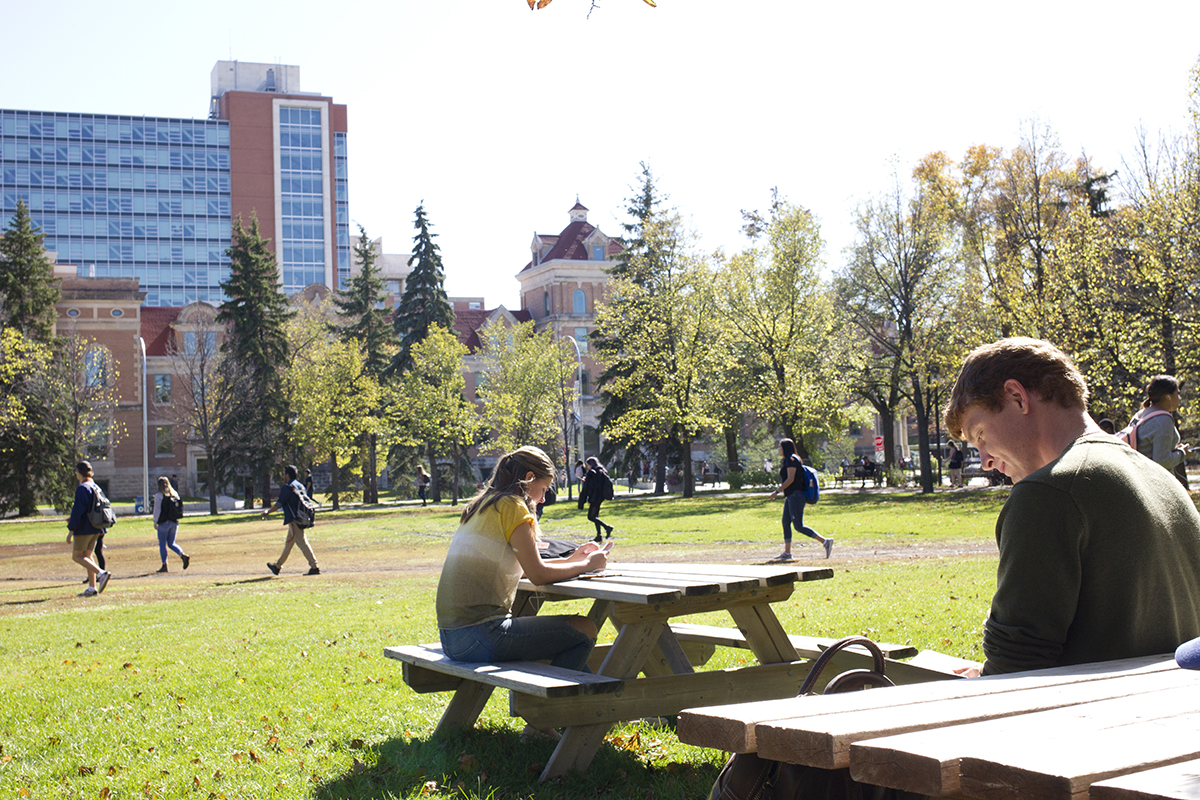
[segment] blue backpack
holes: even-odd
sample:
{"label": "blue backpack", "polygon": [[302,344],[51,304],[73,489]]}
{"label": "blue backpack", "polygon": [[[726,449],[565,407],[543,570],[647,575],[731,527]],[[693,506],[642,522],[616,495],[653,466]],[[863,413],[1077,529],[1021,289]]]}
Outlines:
{"label": "blue backpack", "polygon": [[804,493],[806,502],[810,504],[814,504],[818,503],[820,491],[818,478],[818,474],[815,469],[803,464]]}

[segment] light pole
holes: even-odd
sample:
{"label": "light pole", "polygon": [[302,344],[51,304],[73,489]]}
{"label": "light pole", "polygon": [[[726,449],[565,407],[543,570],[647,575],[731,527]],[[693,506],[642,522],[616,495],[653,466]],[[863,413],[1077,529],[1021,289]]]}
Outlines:
{"label": "light pole", "polygon": [[[583,460],[584,449],[583,444],[584,439],[582,415],[582,355],[579,343],[573,336],[562,335],[567,339],[573,344],[576,354],[577,364],[576,426],[578,435],[577,450],[577,460]],[[568,480],[573,476],[573,466],[568,462]]]}
{"label": "light pole", "polygon": [[149,444],[148,433],[148,413],[149,391],[147,384],[146,346],[143,338],[138,336],[141,353],[141,372],[143,400],[142,406],[143,448],[143,514],[150,505],[148,489],[149,485],[148,448]]}

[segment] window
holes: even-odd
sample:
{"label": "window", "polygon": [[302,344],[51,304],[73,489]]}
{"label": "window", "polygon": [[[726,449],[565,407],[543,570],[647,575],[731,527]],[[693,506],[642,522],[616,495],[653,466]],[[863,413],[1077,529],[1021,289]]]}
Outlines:
{"label": "window", "polygon": [[587,371],[583,371],[581,375],[581,395],[586,396],[591,396],[590,381],[590,375]]}
{"label": "window", "polygon": [[171,403],[171,375],[156,375],[154,379],[155,381],[155,403],[164,405]]}
{"label": "window", "polygon": [[592,247],[592,260],[601,261],[605,260],[604,247],[600,245],[596,245]]}
{"label": "window", "polygon": [[550,311],[550,300],[548,292],[544,292],[544,310],[547,315]]}
{"label": "window", "polygon": [[574,330],[574,337],[576,341],[580,346],[581,351],[587,351],[587,339],[588,331],[586,327],[576,327]]}
{"label": "window", "polygon": [[196,332],[188,332],[184,333],[185,355],[196,355],[199,344],[203,344],[205,354],[215,354],[216,350],[216,333],[211,331],[203,333],[203,340],[199,340]]}
{"label": "window", "polygon": [[475,391],[478,392],[483,387],[486,382],[486,373],[484,372],[480,371],[473,374]]}
{"label": "window", "polygon": [[576,289],[573,294],[573,314],[586,314],[586,295],[582,289]]}
{"label": "window", "polygon": [[85,353],[85,374],[84,379],[86,388],[97,388],[106,386],[108,382],[107,370],[108,364],[108,355],[102,348],[92,348]]}
{"label": "window", "polygon": [[156,455],[173,455],[174,451],[173,426],[155,426],[155,451]]}
{"label": "window", "polygon": [[85,431],[85,448],[86,457],[91,460],[99,460],[108,458],[109,444],[109,430],[107,422],[93,422]]}

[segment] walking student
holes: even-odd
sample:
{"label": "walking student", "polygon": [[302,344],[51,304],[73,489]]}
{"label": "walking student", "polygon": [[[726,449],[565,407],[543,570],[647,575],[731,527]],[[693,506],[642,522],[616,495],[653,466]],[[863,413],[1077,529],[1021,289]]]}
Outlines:
{"label": "walking student", "polygon": [[1174,474],[1186,490],[1188,483],[1184,466],[1190,448],[1182,442],[1172,416],[1181,406],[1179,381],[1172,375],[1157,375],[1152,378],[1147,387],[1142,409],[1134,417],[1130,424],[1134,431],[1133,435],[1137,451]]}
{"label": "walking student", "polygon": [[168,573],[168,549],[181,557],[183,570],[189,569],[190,558],[176,542],[178,523],[183,514],[183,506],[181,498],[167,477],[162,476],[157,479],[158,490],[153,499],[153,521],[156,528],[162,565],[157,573]]}
{"label": "walking student", "polygon": [[588,520],[594,523],[596,533],[594,541],[598,542],[602,541],[601,530],[605,532],[604,538],[611,538],[614,528],[602,521],[599,517],[601,506],[604,501],[614,497],[614,489],[612,479],[596,457],[589,457],[586,461],[588,469],[584,477],[579,499],[580,510],[586,501],[588,508]]}
{"label": "walking student", "polygon": [[780,486],[769,495],[773,501],[781,492],[784,496],[782,517],[783,539],[783,551],[773,560],[780,561],[793,561],[791,547],[793,526],[804,535],[816,540],[824,547],[826,558],[830,557],[834,542],[832,538],[824,537],[812,528],[804,525],[803,518],[806,501],[804,478],[804,465],[796,453],[794,441],[789,438],[782,438],[779,443],[779,450],[781,458]]}
{"label": "walking student", "polygon": [[94,506],[95,494],[100,489],[93,480],[93,470],[89,461],[83,460],[75,465],[75,474],[78,484],[75,492],[72,510],[67,524],[69,532],[66,541],[72,544],[72,559],[87,571],[88,579],[88,587],[78,596],[89,597],[103,592],[110,577],[110,573],[97,564],[93,556],[96,541],[104,531],[91,525],[88,513]]}
{"label": "walking student", "polygon": [[281,486],[277,502],[262,513],[261,518],[266,519],[269,514],[282,508],[284,515],[284,524],[289,531],[280,557],[274,562],[267,562],[267,568],[275,575],[280,574],[280,570],[287,560],[294,546],[298,547],[308,562],[309,569],[306,575],[319,575],[320,571],[317,561],[307,539],[306,532],[295,522],[300,496],[304,491],[304,486],[297,480],[298,472],[294,465],[285,466],[285,481]]}
{"label": "walking student", "polygon": [[427,506],[427,494],[428,488],[432,480],[422,464],[418,464],[416,470],[416,482],[419,496],[421,500],[422,507]]}

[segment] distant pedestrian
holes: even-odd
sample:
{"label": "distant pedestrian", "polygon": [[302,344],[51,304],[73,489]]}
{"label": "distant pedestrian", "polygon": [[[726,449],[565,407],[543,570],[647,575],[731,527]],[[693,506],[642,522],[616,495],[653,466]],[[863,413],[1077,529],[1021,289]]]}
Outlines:
{"label": "distant pedestrian", "polygon": [[181,557],[183,569],[189,569],[190,558],[175,541],[178,528],[178,520],[182,518],[183,507],[181,497],[165,476],[157,479],[158,490],[153,499],[153,520],[156,528],[162,565],[157,573],[168,573],[168,549]]}
{"label": "distant pedestrian", "polygon": [[297,479],[297,468],[291,464],[284,468],[286,481],[281,485],[278,499],[272,507],[263,511],[261,516],[264,520],[270,513],[281,508],[284,513],[284,524],[288,529],[288,534],[281,556],[274,562],[268,562],[267,567],[273,574],[278,575],[281,568],[287,560],[294,545],[299,548],[309,564],[307,575],[319,575],[320,571],[315,557],[307,539],[306,531],[297,524],[295,520],[298,507],[300,494],[304,492],[304,487]]}
{"label": "distant pedestrian", "polygon": [[424,508],[427,504],[427,490],[431,480],[429,475],[425,470],[423,465],[418,464],[416,470],[416,481],[419,497]]}
{"label": "distant pedestrian", "polygon": [[950,452],[948,463],[948,467],[950,483],[951,488],[958,488],[963,486],[963,476],[962,474],[964,459],[963,453],[953,441],[949,442]]}
{"label": "distant pedestrian", "polygon": [[1135,426],[1136,446],[1137,450],[1175,475],[1184,487],[1188,488],[1185,465],[1190,446],[1182,442],[1179,432],[1175,425],[1173,416],[1181,407],[1180,384],[1172,375],[1156,375],[1148,384],[1142,410],[1137,413],[1131,422]]}
{"label": "distant pedestrian", "polygon": [[601,506],[604,501],[613,497],[613,482],[606,470],[595,457],[588,457],[587,462],[588,469],[584,478],[579,497],[579,508],[581,509],[586,501],[588,508],[588,520],[594,523],[596,532],[595,541],[599,543],[602,539],[601,530],[605,532],[604,538],[611,538],[614,528],[602,521],[599,517]]}
{"label": "distant pedestrian", "polygon": [[78,596],[89,597],[103,592],[111,575],[98,564],[93,557],[96,542],[103,530],[92,526],[88,513],[94,507],[95,493],[100,490],[93,480],[93,470],[90,463],[85,460],[77,463],[75,467],[75,474],[78,484],[75,491],[73,506],[67,525],[69,532],[66,540],[72,544],[72,560],[86,569],[88,576],[88,587]]}
{"label": "distant pedestrian", "polygon": [[305,491],[308,497],[314,498],[315,494],[315,486],[311,468],[306,469],[306,474],[304,484]]}
{"label": "distant pedestrian", "polygon": [[834,542],[832,538],[823,537],[811,527],[804,525],[803,518],[806,502],[804,465],[796,453],[794,441],[786,437],[779,442],[779,450],[782,464],[780,474],[781,485],[769,495],[773,501],[781,492],[784,496],[782,519],[783,537],[783,552],[773,560],[780,561],[793,561],[791,550],[792,530],[793,526],[804,535],[816,540],[823,546],[826,558],[830,557]]}

